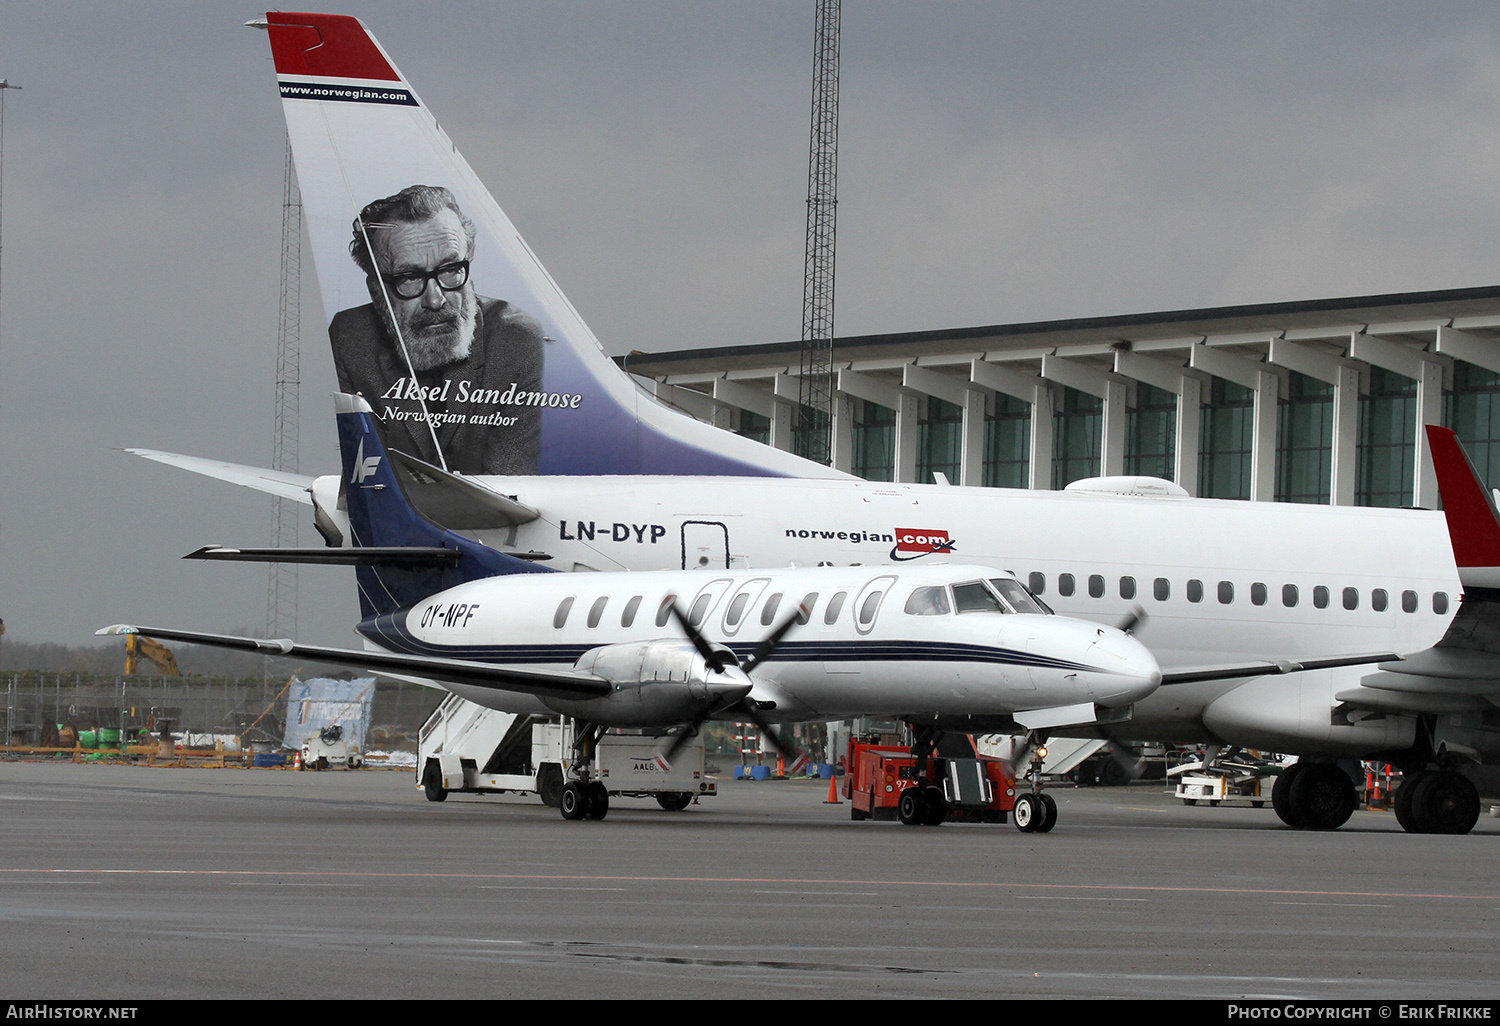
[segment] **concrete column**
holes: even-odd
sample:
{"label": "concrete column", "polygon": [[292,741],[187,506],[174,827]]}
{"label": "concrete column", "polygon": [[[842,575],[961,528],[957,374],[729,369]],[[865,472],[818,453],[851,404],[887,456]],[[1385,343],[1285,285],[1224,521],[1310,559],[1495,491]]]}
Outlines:
{"label": "concrete column", "polygon": [[919,414],[918,397],[908,393],[900,393],[894,406],[896,413],[894,465],[894,481],[900,483],[914,483],[916,476],[916,460],[919,426]]}
{"label": "concrete column", "polygon": [[1432,458],[1426,439],[1425,427],[1430,424],[1441,425],[1444,371],[1443,363],[1423,359],[1420,369],[1421,376],[1417,379],[1416,446],[1414,493],[1413,502],[1416,506],[1433,509],[1439,508],[1439,496]]}
{"label": "concrete column", "polygon": [[977,486],[982,485],[985,431],[986,394],[976,389],[966,389],[963,411],[960,484],[966,486]]}
{"label": "concrete column", "polygon": [[833,395],[831,467],[846,473],[851,473],[853,448],[852,437],[853,403],[850,397],[842,393],[835,391]]}
{"label": "concrete column", "polygon": [[1050,490],[1052,486],[1052,467],[1054,452],[1054,403],[1051,388],[1044,382],[1038,382],[1032,390],[1031,406],[1030,458],[1028,485],[1031,489]]}
{"label": "concrete column", "polygon": [[1359,374],[1356,367],[1339,367],[1334,384],[1333,425],[1331,435],[1331,458],[1330,501],[1331,505],[1351,505],[1355,503],[1357,471],[1357,441],[1359,386]]}
{"label": "concrete column", "polygon": [[1250,499],[1257,501],[1273,501],[1275,492],[1276,450],[1278,417],[1279,379],[1273,372],[1263,370],[1257,372],[1254,393]]}
{"label": "concrete column", "polygon": [[1105,476],[1118,476],[1124,474],[1126,441],[1127,397],[1125,382],[1111,380],[1106,385],[1103,400],[1103,415],[1101,433],[1101,474]]}
{"label": "concrete column", "polygon": [[1182,374],[1177,398],[1174,476],[1174,481],[1191,495],[1197,496],[1201,435],[1201,414],[1203,383],[1197,378]]}

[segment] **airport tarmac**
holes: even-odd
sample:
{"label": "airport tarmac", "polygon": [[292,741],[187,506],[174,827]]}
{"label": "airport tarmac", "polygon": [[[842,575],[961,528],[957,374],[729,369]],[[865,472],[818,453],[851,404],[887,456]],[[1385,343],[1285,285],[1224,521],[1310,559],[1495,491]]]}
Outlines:
{"label": "airport tarmac", "polygon": [[721,795],[676,814],[643,800],[616,799],[606,821],[570,823],[529,796],[458,796],[429,804],[406,772],[199,770],[0,762],[4,860],[0,860],[0,992],[6,999],[335,998],[1101,997],[1154,998],[1496,999],[1500,993],[1500,883],[1495,879],[1500,821],[1486,816],[1468,837],[1404,835],[1387,812],[1359,812],[1343,830],[1321,834],[1285,830],[1269,809],[1185,807],[1156,783],[1119,789],[1055,789],[1060,821],[1051,835],[1020,834],[1012,825],[905,828],[893,823],[851,822],[847,805],[826,806],[827,782],[720,782]]}

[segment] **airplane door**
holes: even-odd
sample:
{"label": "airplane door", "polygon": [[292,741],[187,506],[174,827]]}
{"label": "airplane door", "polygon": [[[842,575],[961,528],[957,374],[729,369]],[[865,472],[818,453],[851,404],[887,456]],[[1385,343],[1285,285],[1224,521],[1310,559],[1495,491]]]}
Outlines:
{"label": "airplane door", "polygon": [[682,569],[728,569],[730,561],[727,525],[720,522],[698,521],[684,521],[681,528]]}

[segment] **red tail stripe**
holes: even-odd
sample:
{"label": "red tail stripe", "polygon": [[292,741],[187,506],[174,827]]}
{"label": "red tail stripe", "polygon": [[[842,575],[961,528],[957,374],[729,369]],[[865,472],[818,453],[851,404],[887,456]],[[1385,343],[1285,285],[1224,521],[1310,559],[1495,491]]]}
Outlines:
{"label": "red tail stripe", "polygon": [[399,81],[399,76],[357,18],[339,15],[283,12],[268,12],[267,21],[277,74],[391,81]]}
{"label": "red tail stripe", "polygon": [[1500,567],[1500,520],[1490,497],[1453,430],[1429,424],[1426,429],[1456,563],[1460,567]]}

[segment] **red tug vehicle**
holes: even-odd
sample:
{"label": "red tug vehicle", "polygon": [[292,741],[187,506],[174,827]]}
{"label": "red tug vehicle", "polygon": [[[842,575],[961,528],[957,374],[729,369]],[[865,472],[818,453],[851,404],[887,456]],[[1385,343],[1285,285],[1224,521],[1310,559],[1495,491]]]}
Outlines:
{"label": "red tug vehicle", "polygon": [[979,754],[973,736],[943,732],[935,738],[920,738],[910,747],[870,734],[853,736],[849,743],[844,795],[851,803],[851,820],[896,819],[906,825],[938,825],[949,819],[1002,824],[1012,812],[1017,828],[1025,832],[1047,832],[1056,823],[1056,803],[1038,787],[1041,753],[1032,753],[1031,789],[1018,794],[1016,778],[1007,760]]}

